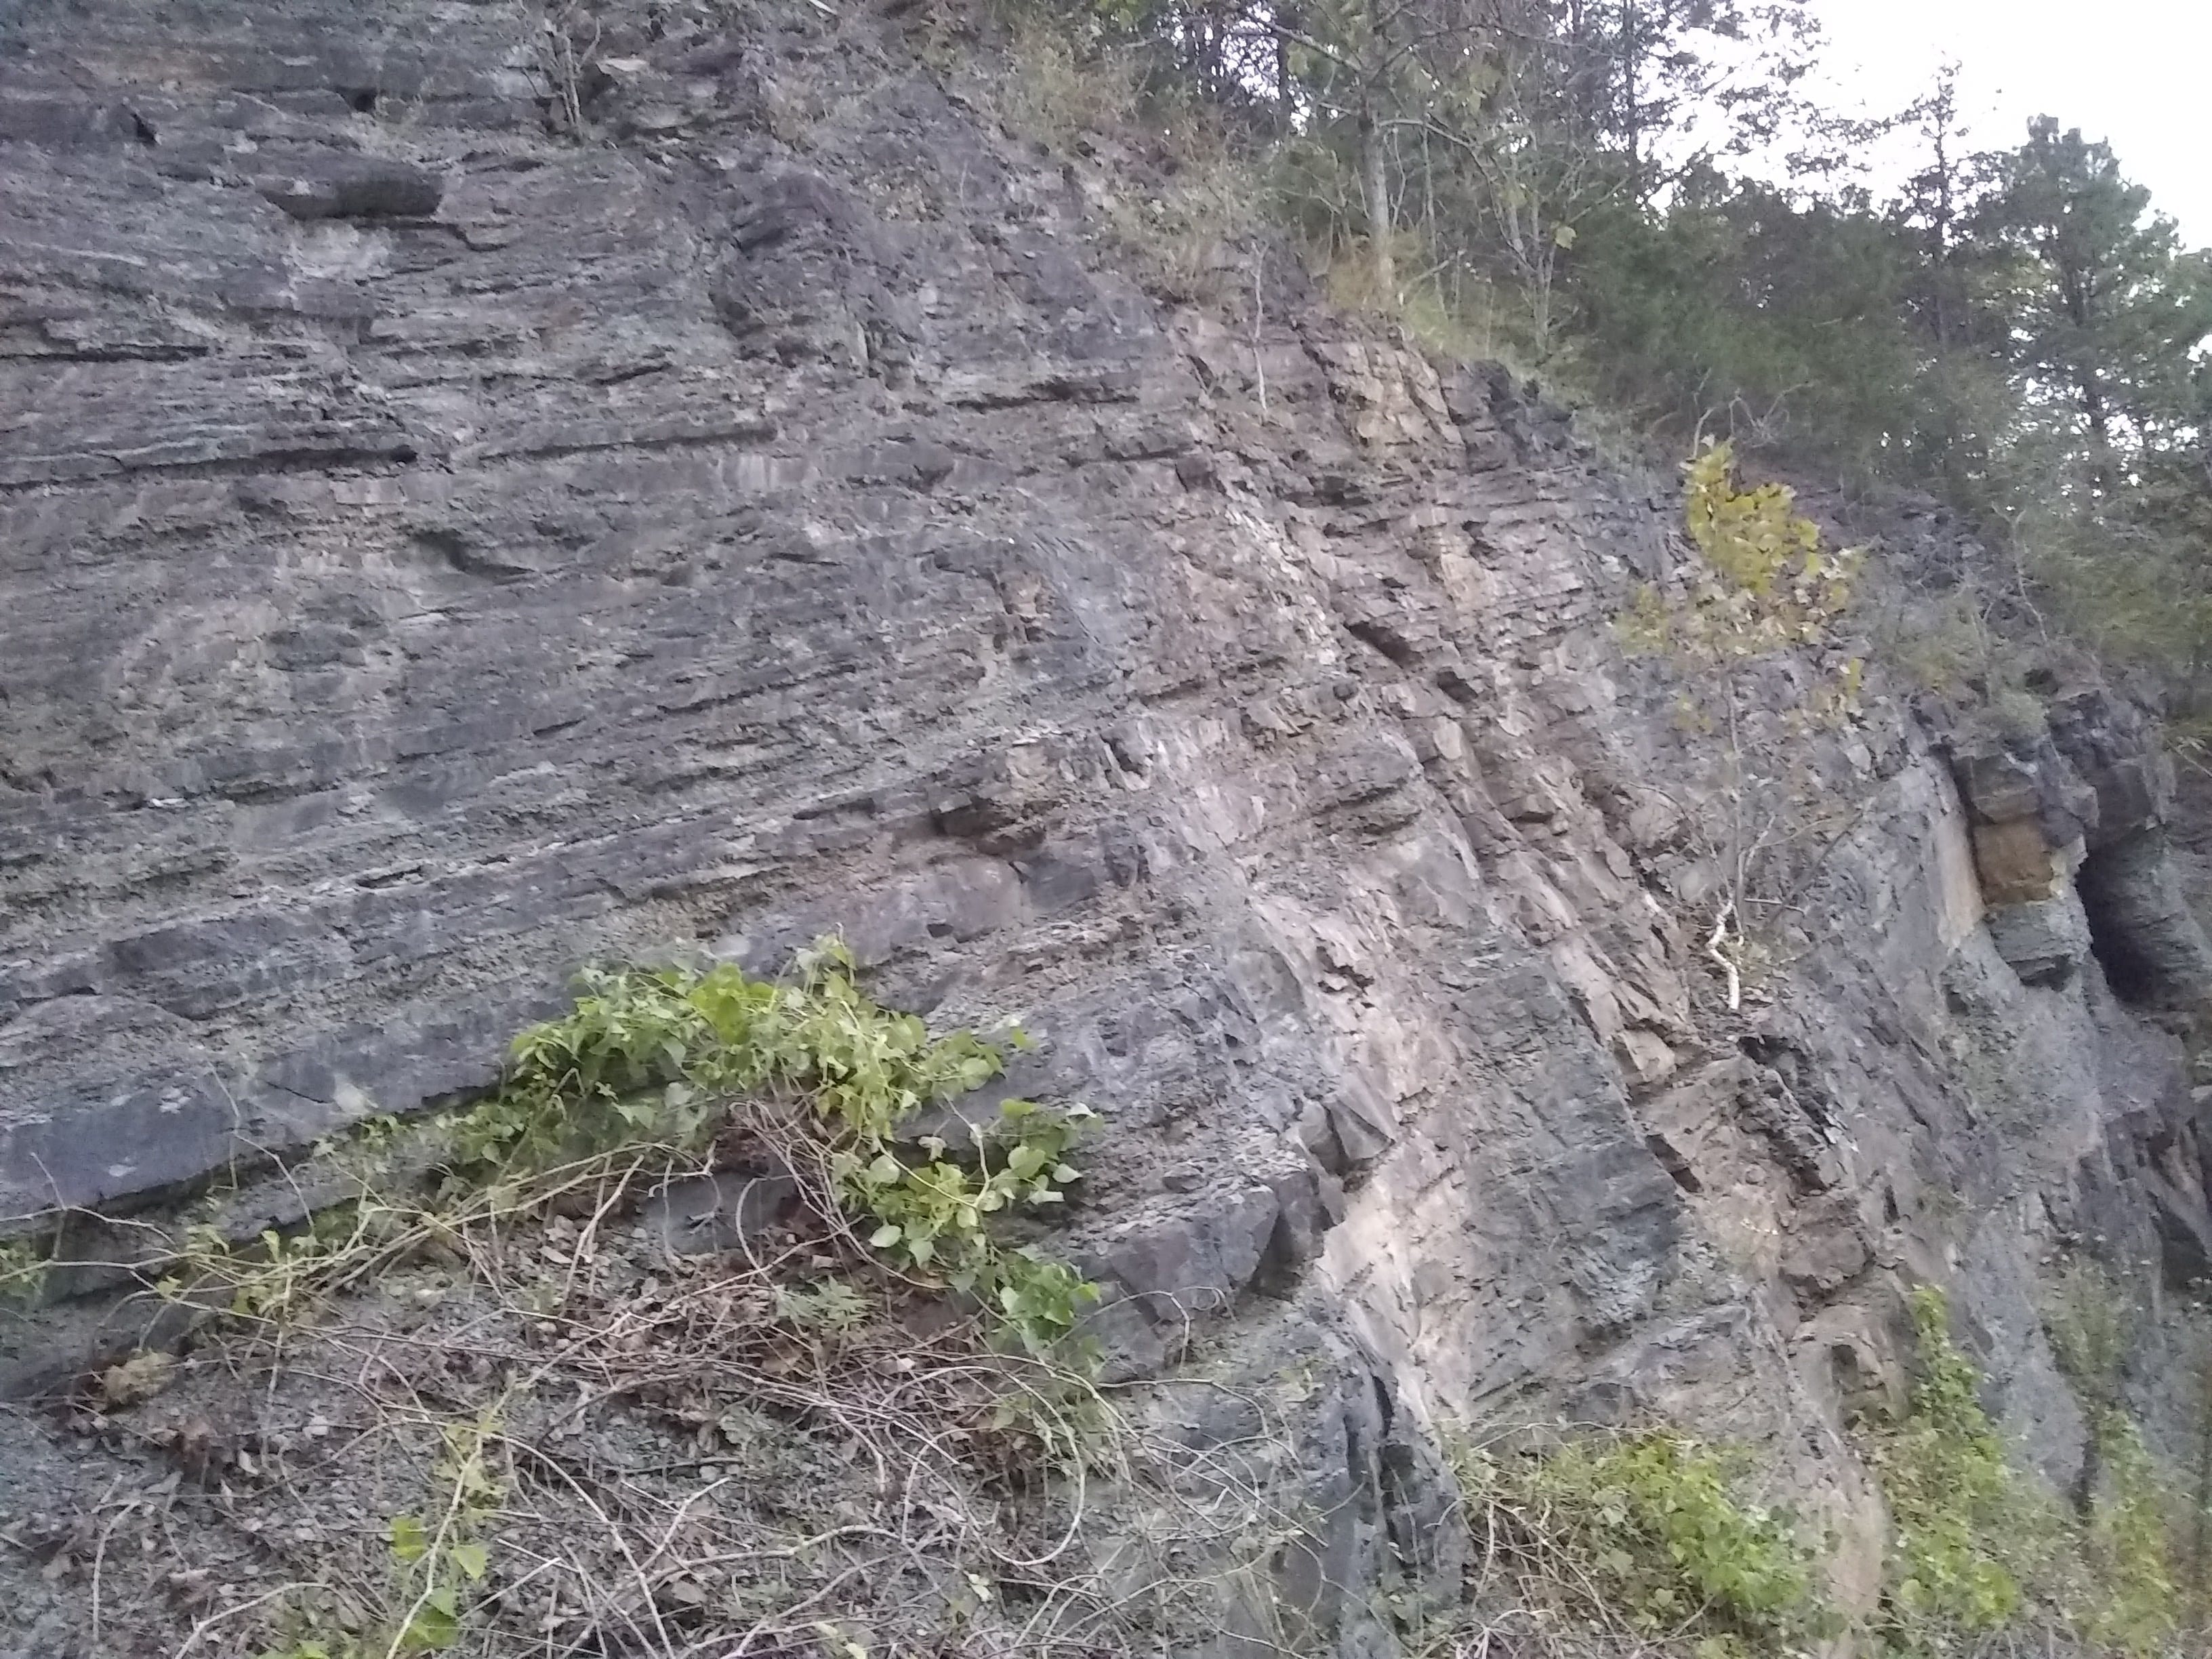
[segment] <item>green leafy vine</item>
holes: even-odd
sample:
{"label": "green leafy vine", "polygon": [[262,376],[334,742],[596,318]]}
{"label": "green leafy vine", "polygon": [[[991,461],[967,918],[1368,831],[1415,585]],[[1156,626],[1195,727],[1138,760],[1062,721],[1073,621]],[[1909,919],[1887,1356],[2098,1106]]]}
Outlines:
{"label": "green leafy vine", "polygon": [[1024,1099],[1002,1101],[989,1123],[967,1123],[959,1146],[940,1133],[902,1137],[924,1110],[976,1090],[1004,1073],[1006,1048],[1028,1045],[1017,1029],[999,1045],[964,1030],[933,1037],[919,1018],[884,1008],[859,987],[851,954],[834,939],[801,952],[787,981],[757,981],[734,966],[588,970],[572,1010],[516,1037],[504,1084],[483,1101],[438,1123],[446,1146],[441,1201],[419,1205],[390,1194],[367,1170],[356,1171],[356,1195],[318,1214],[303,1231],[264,1231],[254,1245],[232,1246],[213,1225],[187,1227],[159,1290],[252,1321],[281,1322],[367,1276],[380,1261],[446,1231],[471,1206],[523,1210],[564,1171],[627,1152],[699,1157],[757,1114],[794,1106],[805,1152],[869,1246],[902,1272],[979,1302],[1007,1345],[1037,1357],[1090,1365],[1097,1355],[1075,1330],[1098,1289],[1033,1244],[1008,1242],[992,1224],[1018,1212],[1057,1206],[1080,1171],[1066,1160],[1088,1109],[1047,1110]]}

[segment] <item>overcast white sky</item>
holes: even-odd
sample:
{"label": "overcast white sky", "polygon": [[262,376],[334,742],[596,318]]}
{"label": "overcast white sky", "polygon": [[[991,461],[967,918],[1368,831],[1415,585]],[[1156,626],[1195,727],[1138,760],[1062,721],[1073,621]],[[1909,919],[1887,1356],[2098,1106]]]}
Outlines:
{"label": "overcast white sky", "polygon": [[1962,101],[1978,144],[1995,149],[2019,143],[2030,117],[2045,112],[2112,144],[2128,176],[2152,190],[2154,206],[2178,220],[2191,245],[2212,244],[2212,0],[1812,0],[1829,38],[1830,71],[1836,82],[1874,111],[1894,111],[1931,84],[1936,68],[1947,56],[1960,63]]}

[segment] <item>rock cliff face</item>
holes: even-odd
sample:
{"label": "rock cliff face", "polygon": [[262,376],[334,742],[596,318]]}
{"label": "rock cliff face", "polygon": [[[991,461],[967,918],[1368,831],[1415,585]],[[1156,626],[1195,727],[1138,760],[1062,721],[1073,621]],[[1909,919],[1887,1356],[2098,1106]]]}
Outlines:
{"label": "rock cliff face", "polygon": [[[2142,719],[2099,692],[2059,701],[2046,735],[2004,745],[1948,741],[1877,685],[1836,730],[1767,735],[1805,767],[1826,811],[1771,921],[1771,963],[1731,1014],[1700,945],[1725,885],[1699,819],[1717,811],[1705,740],[1680,728],[1666,667],[1625,659],[1612,625],[1634,587],[1680,565],[1672,484],[1620,476],[1496,372],[1440,364],[1320,307],[1282,256],[1237,249],[1233,308],[1163,303],[1118,271],[1099,202],[1146,177],[1139,149],[1063,161],[995,127],[957,73],[926,67],[895,16],[677,5],[233,3],[164,7],[19,0],[0,64],[0,1212],[154,1204],[214,1170],[487,1084],[504,1043],[586,961],[709,951],[771,969],[811,935],[842,929],[893,1000],[953,1021],[1016,1014],[1045,1039],[1023,1089],[1085,1100],[1108,1123],[1067,1241],[1113,1291],[1101,1322],[1133,1375],[1193,1361],[1282,1395],[1320,1522],[1277,1586],[1336,1650],[1388,1651],[1375,1585],[1431,1573],[1446,1490],[1430,1433],[1440,1418],[1662,1413],[1756,1443],[1863,1547],[1879,1520],[1842,1424],[1856,1397],[1897,1386],[1905,1284],[1946,1284],[2002,1412],[2056,1477],[2080,1462],[2082,1426],[2038,1322],[2039,1263],[2090,1243],[2160,1304],[2154,1356],[2191,1340],[2179,1301],[2212,1267],[2204,1138],[2175,1018],[2203,999],[2212,964],[2163,852],[2170,785]],[[2179,1451],[2196,1404],[2148,1364],[2136,1381],[2156,1440]],[[36,1322],[12,1339],[21,1377],[42,1375]]]}

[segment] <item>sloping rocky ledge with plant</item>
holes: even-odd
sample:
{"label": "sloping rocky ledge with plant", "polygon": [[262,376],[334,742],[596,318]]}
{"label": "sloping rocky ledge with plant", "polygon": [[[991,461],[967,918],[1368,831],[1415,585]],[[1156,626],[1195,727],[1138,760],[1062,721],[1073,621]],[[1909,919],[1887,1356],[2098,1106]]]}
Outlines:
{"label": "sloping rocky ledge with plant", "polygon": [[1863,608],[1956,535],[1908,512],[1822,501],[1826,536],[1711,453],[1688,483],[1610,463],[1498,369],[1448,362],[1319,301],[1289,252],[1223,210],[1139,129],[1042,143],[1021,67],[951,12],[691,6],[25,4],[0,15],[0,1181],[10,1230],[0,1437],[0,1654],[825,1654],[1955,1652],[2035,1632],[2039,1652],[2182,1652],[2203,1574],[2205,1144],[2190,1058],[2212,963],[2166,851],[2172,782],[2145,714],[2090,678],[2052,679],[2027,717],[1959,720],[1864,643]]}

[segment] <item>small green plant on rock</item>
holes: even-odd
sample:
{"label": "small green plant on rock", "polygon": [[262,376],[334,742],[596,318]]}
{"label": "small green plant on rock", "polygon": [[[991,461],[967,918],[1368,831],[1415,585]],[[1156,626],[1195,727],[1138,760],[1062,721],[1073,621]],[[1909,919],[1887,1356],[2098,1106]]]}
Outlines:
{"label": "small green plant on rock", "polygon": [[1510,1607],[1543,1629],[1567,1629],[1637,1644],[1637,1650],[1711,1659],[1765,1659],[1805,1650],[1833,1624],[1816,1589],[1818,1556],[1790,1515],[1746,1500],[1740,1492],[1742,1458],[1672,1431],[1574,1437],[1540,1453],[1466,1449],[1454,1461],[1482,1568],[1469,1587],[1469,1605],[1479,1618],[1492,1603]]}
{"label": "small green plant on rock", "polygon": [[265,1228],[252,1245],[234,1245],[217,1227],[205,1223],[186,1225],[171,1271],[156,1282],[155,1291],[167,1299],[218,1306],[234,1320],[281,1327],[308,1316],[329,1291],[331,1269],[341,1255],[340,1246],[327,1235],[336,1212],[326,1212],[317,1224],[291,1234]]}
{"label": "small green plant on rock", "polygon": [[2080,1621],[2087,1637],[2106,1650],[2141,1659],[2167,1653],[2182,1626],[2183,1597],[2175,1565],[2173,1517],[2178,1509],[2144,1445],[2139,1428],[2118,1410],[2106,1413],[2092,1426],[2106,1490],[2094,1496],[2082,1541],[2088,1589]]}
{"label": "small green plant on rock", "polygon": [[489,1213],[524,1213],[584,1172],[629,1162],[634,1171],[707,1158],[717,1136],[734,1131],[770,1135],[860,1224],[869,1246],[930,1284],[976,1298],[1009,1345],[1037,1357],[1091,1361],[1073,1334],[1097,1290],[1033,1245],[1009,1244],[992,1227],[994,1218],[1058,1204],[1079,1172],[1066,1158],[1087,1110],[1049,1111],[1018,1098],[1001,1102],[990,1124],[972,1124],[958,1152],[940,1135],[917,1137],[920,1157],[897,1136],[924,1108],[978,1089],[1005,1070],[1004,1049],[965,1030],[933,1038],[921,1019],[883,1008],[859,988],[850,952],[828,939],[801,953],[790,981],[756,981],[734,966],[588,971],[573,1011],[516,1037],[506,1083],[485,1101],[440,1123],[449,1149],[440,1200],[421,1204],[388,1195],[360,1174],[358,1197],[321,1212],[304,1231],[264,1231],[255,1246],[233,1246],[211,1225],[190,1228],[158,1288],[169,1297],[216,1304],[238,1319],[276,1323],[391,1261]]}
{"label": "small green plant on rock", "polygon": [[441,1454],[433,1468],[434,1503],[428,1512],[394,1515],[384,1528],[388,1581],[380,1610],[360,1609],[348,1599],[335,1606],[294,1608],[286,1646],[264,1650],[259,1659],[398,1659],[398,1656],[446,1651],[459,1644],[468,1605],[491,1568],[491,1546],[487,1538],[507,1485],[491,1456],[501,1434],[499,1413],[492,1407],[469,1422],[443,1425]]}
{"label": "small green plant on rock", "polygon": [[2132,1656],[2161,1653],[2181,1626],[2183,1599],[2176,1568],[2176,1522],[2184,1507],[2162,1480],[2124,1402],[2124,1384],[2142,1327],[2142,1312],[2119,1280],[2094,1261],[2079,1259],[2061,1272],[2044,1305],[2044,1324],[2053,1353],[2088,1423],[2082,1465],[2072,1493],[2083,1569],[2071,1598],[2076,1622],[2088,1637],[2110,1650]]}
{"label": "small green plant on rock", "polygon": [[1910,1299],[1920,1369],[1905,1415],[1877,1442],[1874,1454],[1894,1529],[1884,1601],[1885,1632],[1893,1648],[1906,1653],[1943,1652],[1960,1639],[2002,1628],[2019,1616],[2024,1603],[2021,1573],[2033,1566],[2052,1519],[2007,1462],[2004,1446],[1978,1400],[1979,1373],[1951,1340],[1947,1303],[1941,1291],[1923,1285]]}
{"label": "small green plant on rock", "polygon": [[[644,1605],[647,1620],[720,1620],[734,1644],[784,1608],[827,1612],[873,1649],[933,1652],[967,1621],[1032,1616],[942,1607],[850,1578],[843,1540],[878,1534],[866,1469],[890,1470],[928,1522],[911,1547],[989,1583],[1111,1484],[1152,1480],[1127,1449],[1143,1429],[1097,1386],[1098,1351],[1079,1328],[1097,1292],[1034,1226],[1064,1204],[1084,1113],[972,1094],[1001,1076],[1021,1034],[939,1033],[867,995],[845,949],[831,941],[803,954],[787,978],[759,981],[733,967],[611,969],[588,976],[571,1011],[517,1037],[501,1086],[469,1109],[402,1126],[384,1122],[320,1148],[282,1185],[312,1216],[237,1240],[238,1216],[265,1217],[273,1182],[216,1203],[141,1270],[204,1316],[199,1340],[277,1377],[335,1349],[382,1354],[400,1393],[362,1398],[375,1428],[317,1451],[384,1492],[394,1454],[414,1486],[436,1454],[408,1430],[458,1407],[428,1497],[303,1523],[320,1562],[255,1606],[260,1648],[278,1659],[387,1659],[430,1651],[583,1650]],[[836,1493],[801,1522],[750,1489],[759,1468]],[[1101,1580],[1083,1574],[1052,1592],[1053,1605],[1121,1619]],[[635,1472],[591,1460],[643,1441],[655,1458]],[[1161,1523],[1228,1540],[1212,1510]],[[581,1500],[609,1539],[564,1538]],[[116,1389],[105,1409],[131,1410],[139,1389]]]}
{"label": "small green plant on rock", "polygon": [[1080,1175],[1065,1158],[1085,1112],[1053,1113],[1017,1098],[1000,1103],[994,1125],[970,1125],[963,1162],[943,1136],[918,1137],[919,1158],[896,1137],[924,1107],[976,1090],[1004,1071],[1004,1050],[966,1031],[933,1038],[920,1018],[884,1010],[858,987],[851,955],[834,940],[802,953],[791,983],[755,981],[737,968],[634,969],[595,975],[569,1017],[531,1029],[516,1041],[513,1076],[500,1094],[454,1121],[455,1146],[465,1164],[502,1170],[541,1166],[632,1143],[703,1147],[746,1099],[805,1103],[820,1161],[837,1199],[866,1224],[870,1247],[986,1304],[1011,1340],[1041,1357],[1066,1340],[1097,1291],[1032,1247],[1007,1246],[989,1228],[993,1217],[1061,1202],[1063,1186]]}
{"label": "small green plant on rock", "polygon": [[1921,1371],[1903,1417],[1876,1436],[1872,1450],[1893,1527],[1880,1625],[1887,1651],[1914,1659],[1978,1650],[1978,1645],[2032,1638],[2062,1650],[2147,1659],[2172,1652],[2181,1627],[2181,1599],[2173,1572],[2169,1500],[2134,1425],[2111,1399],[2125,1322],[2078,1275],[2053,1309],[2054,1345],[2086,1402],[2105,1400],[2090,1410],[2090,1475],[2074,1513],[2035,1480],[2011,1467],[2002,1439],[1980,1402],[1981,1374],[1951,1337],[1946,1298],[1931,1286],[1916,1290],[1911,1301]]}
{"label": "small green plant on rock", "polygon": [[12,1303],[21,1306],[35,1306],[42,1300],[51,1269],[50,1249],[40,1240],[26,1237],[0,1243],[0,1303]]}

